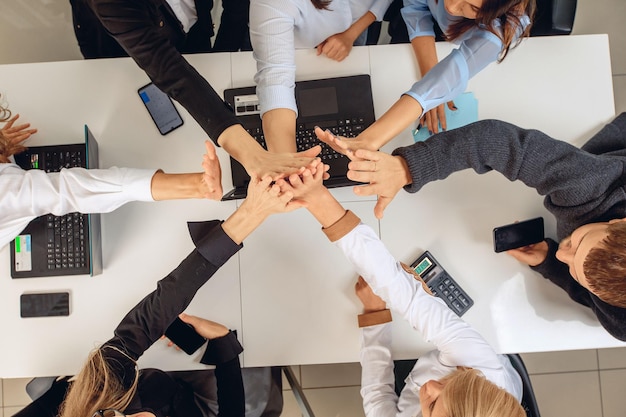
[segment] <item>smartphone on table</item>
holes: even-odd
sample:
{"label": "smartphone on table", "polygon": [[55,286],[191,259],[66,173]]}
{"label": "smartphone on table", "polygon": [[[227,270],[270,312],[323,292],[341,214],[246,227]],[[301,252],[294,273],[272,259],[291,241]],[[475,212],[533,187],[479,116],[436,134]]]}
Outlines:
{"label": "smartphone on table", "polygon": [[49,292],[47,293],[25,293],[20,295],[20,315],[22,318],[43,317],[65,316],[69,316],[70,312],[69,305],[69,292]]}
{"label": "smartphone on table", "polygon": [[190,355],[192,354],[201,346],[206,342],[205,338],[196,332],[192,326],[177,317],[171,325],[166,329],[165,336],[186,353]]}
{"label": "smartphone on table", "polygon": [[152,82],[138,89],[138,93],[141,99],[161,134],[164,135],[183,125],[183,121],[173,102],[169,96],[163,92]]}
{"label": "smartphone on table", "polygon": [[544,222],[542,217],[538,217],[532,219],[502,226],[497,227],[493,229],[494,251],[497,253],[526,246],[543,241],[545,239],[544,232]]}

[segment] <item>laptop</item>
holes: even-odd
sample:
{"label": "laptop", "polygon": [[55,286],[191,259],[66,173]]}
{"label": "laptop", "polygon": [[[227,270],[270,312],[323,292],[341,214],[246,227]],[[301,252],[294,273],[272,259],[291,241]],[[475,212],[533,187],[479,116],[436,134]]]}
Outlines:
{"label": "laptop", "polygon": [[[318,144],[322,144],[321,160],[330,166],[329,172],[330,178],[323,183],[329,188],[359,184],[347,178],[349,159],[318,140],[314,132],[314,127],[319,126],[343,137],[355,137],[375,121],[370,75],[357,75],[316,80],[295,82],[295,97],[299,113],[296,122],[296,139],[298,151],[306,150]],[[256,87],[225,89],[223,98],[229,104],[244,127],[263,147],[267,149],[263,133]],[[245,198],[250,178],[242,165],[231,157],[231,171],[234,188],[223,196],[222,201]]]}
{"label": "laptop", "polygon": [[[96,275],[102,272],[102,259],[100,214],[91,214],[71,213],[62,216],[44,215],[32,220],[29,224],[10,244],[11,268],[11,277],[16,278],[43,277],[65,275],[79,275],[83,274]],[[25,152],[15,155],[15,162],[23,169],[41,169],[47,172],[57,172],[64,168],[78,167],[89,168],[98,168],[98,145],[93,135],[85,124],[84,130],[85,142],[78,144],[30,147]]]}

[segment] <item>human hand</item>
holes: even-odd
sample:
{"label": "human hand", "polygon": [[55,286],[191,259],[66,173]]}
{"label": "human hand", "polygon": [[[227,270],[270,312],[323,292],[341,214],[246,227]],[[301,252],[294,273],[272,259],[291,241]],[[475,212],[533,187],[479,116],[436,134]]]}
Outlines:
{"label": "human hand", "polygon": [[348,166],[348,178],[354,181],[369,183],[368,185],[355,186],[353,189],[354,193],[360,196],[377,195],[378,199],[374,209],[375,216],[380,220],[383,216],[384,210],[403,187],[412,183],[412,177],[406,162],[401,156],[393,156],[380,151],[372,151],[360,149],[352,154],[348,154],[351,160]]}
{"label": "human hand", "polygon": [[317,46],[317,55],[325,55],[329,58],[339,62],[345,59],[351,51],[354,41],[345,31],[331,36]]}
{"label": "human hand", "polygon": [[358,297],[363,305],[364,309],[364,313],[368,313],[382,310],[386,309],[386,303],[378,296],[374,293],[368,283],[360,276],[359,276],[357,281],[355,285],[355,292]]}
{"label": "human hand", "polygon": [[506,253],[521,262],[530,266],[536,266],[544,262],[547,256],[548,250],[548,245],[546,241],[544,241],[519,248],[506,251]]}
{"label": "human hand", "polygon": [[182,313],[178,316],[182,321],[192,326],[196,332],[205,338],[209,340],[214,339],[225,336],[229,333],[229,329],[223,325],[219,323],[195,316]]}
{"label": "human hand", "polygon": [[[302,202],[305,205],[316,198],[315,196],[326,191],[323,183],[323,179],[326,174],[326,171],[322,169],[318,169],[315,173],[308,169],[307,169],[300,174],[292,174],[286,179],[279,179],[276,183],[280,188],[282,192],[291,192],[295,198]],[[324,165],[325,169],[328,169],[328,165]]]}
{"label": "human hand", "polygon": [[268,176],[261,179],[253,175],[248,186],[247,196],[239,209],[248,212],[251,216],[256,216],[261,220],[263,220],[272,214],[292,211],[305,205],[300,201],[293,199],[293,192],[288,190],[282,191],[278,185]]}
{"label": "human hand", "polygon": [[204,171],[202,175],[201,192],[205,198],[215,200],[220,200],[223,194],[221,180],[221,169],[214,145],[208,140],[205,143],[206,152],[203,156],[202,166]]}
{"label": "human hand", "polygon": [[321,160],[317,156],[321,151],[321,146],[317,145],[305,151],[294,153],[273,153],[263,150],[262,152],[256,153],[252,156],[247,164],[244,164],[245,169],[251,177],[255,175],[261,178],[267,176],[274,180],[288,176],[294,173],[301,173],[307,168],[315,171],[320,164]]}
{"label": "human hand", "polygon": [[370,142],[366,140],[360,135],[355,138],[348,138],[334,135],[333,133],[328,130],[323,130],[319,127],[316,127],[314,131],[318,139],[329,146],[337,152],[346,155],[351,151],[353,152],[359,149],[366,149],[375,151],[375,150]]}
{"label": "human hand", "polygon": [[8,119],[4,126],[0,130],[0,162],[8,163],[10,155],[11,156],[22,152],[27,148],[20,144],[28,139],[33,134],[37,132],[37,129],[29,129],[30,125],[29,123],[22,124],[14,126],[14,124],[19,117],[19,113]]}
{"label": "human hand", "polygon": [[[447,124],[445,112],[443,103],[435,108],[427,112],[422,118],[420,122],[421,127],[426,126],[431,133],[438,133],[440,124],[443,131],[447,130]],[[457,109],[453,101],[448,101],[447,105],[450,110],[456,111]]]}

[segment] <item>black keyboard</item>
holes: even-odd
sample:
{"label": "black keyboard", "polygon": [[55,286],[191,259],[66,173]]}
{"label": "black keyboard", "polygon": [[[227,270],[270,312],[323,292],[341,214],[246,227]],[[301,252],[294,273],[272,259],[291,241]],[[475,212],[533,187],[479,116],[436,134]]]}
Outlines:
{"label": "black keyboard", "polygon": [[[323,161],[327,162],[344,158],[348,158],[346,156],[333,150],[332,148],[319,140],[314,132],[315,125],[323,129],[327,129],[336,135],[351,138],[355,137],[365,129],[365,122],[363,117],[355,117],[337,120],[314,123],[299,123],[296,127],[296,143],[298,152],[309,149],[314,146],[318,145],[322,145],[322,150],[319,156]],[[262,146],[267,149],[264,135],[261,127],[247,129],[249,134]]]}
{"label": "black keyboard", "polygon": [[[50,214],[46,215],[47,247],[47,269],[52,270],[58,270],[80,268],[86,268],[88,260],[87,231],[87,215],[76,212],[60,216]],[[85,156],[82,150],[46,151],[42,168],[47,172],[59,172],[62,168],[84,167]]]}
{"label": "black keyboard", "polygon": [[47,269],[55,269],[82,268],[87,267],[87,258],[86,231],[87,227],[85,215],[76,212],[62,216],[46,215],[47,244]]}

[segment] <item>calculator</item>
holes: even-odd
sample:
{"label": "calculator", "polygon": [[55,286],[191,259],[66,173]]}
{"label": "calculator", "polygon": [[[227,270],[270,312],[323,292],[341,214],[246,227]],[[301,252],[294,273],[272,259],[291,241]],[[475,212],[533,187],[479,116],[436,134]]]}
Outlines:
{"label": "calculator", "polygon": [[416,260],[410,265],[414,270],[422,279],[430,289],[432,294],[444,300],[448,307],[455,312],[458,316],[462,316],[474,303],[470,297],[436,260],[430,252],[426,251]]}

